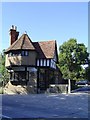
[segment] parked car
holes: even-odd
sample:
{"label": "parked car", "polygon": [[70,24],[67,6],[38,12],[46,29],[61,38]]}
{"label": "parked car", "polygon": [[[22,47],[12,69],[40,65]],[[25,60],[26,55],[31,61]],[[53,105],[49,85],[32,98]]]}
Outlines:
{"label": "parked car", "polygon": [[76,81],[76,85],[90,85],[90,82],[87,80],[81,80],[77,82]]}
{"label": "parked car", "polygon": [[71,91],[71,93],[90,93],[90,86],[83,86],[85,87],[81,87],[77,89]]}

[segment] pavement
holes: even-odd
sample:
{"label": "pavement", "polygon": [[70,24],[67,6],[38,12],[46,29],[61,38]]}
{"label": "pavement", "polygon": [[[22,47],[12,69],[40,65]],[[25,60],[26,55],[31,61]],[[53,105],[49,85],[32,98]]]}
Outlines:
{"label": "pavement", "polygon": [[88,94],[86,93],[81,93],[83,94],[77,93],[74,93],[70,94],[42,94],[24,95],[4,95],[0,96],[2,99],[2,103],[0,108],[2,108],[2,113],[1,117],[4,118],[88,118]]}

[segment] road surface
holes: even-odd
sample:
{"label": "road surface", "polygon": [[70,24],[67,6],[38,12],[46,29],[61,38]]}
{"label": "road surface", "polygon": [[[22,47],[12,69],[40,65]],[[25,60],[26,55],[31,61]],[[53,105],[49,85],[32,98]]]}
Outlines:
{"label": "road surface", "polygon": [[80,93],[75,94],[74,93],[70,94],[42,94],[24,95],[2,95],[2,117],[15,118],[88,118],[88,94],[86,93],[78,94]]}

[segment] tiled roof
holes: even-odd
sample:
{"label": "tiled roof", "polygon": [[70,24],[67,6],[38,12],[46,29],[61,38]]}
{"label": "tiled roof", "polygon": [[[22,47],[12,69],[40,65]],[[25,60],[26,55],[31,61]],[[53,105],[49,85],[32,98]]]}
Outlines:
{"label": "tiled roof", "polygon": [[54,57],[55,47],[55,41],[53,40],[51,40],[49,41],[35,42],[33,43],[35,48],[36,48],[36,50],[39,54],[39,56],[37,57],[42,58],[53,58]]}
{"label": "tiled roof", "polygon": [[35,50],[35,49],[32,42],[28,36],[27,34],[23,34],[20,38],[13,43],[5,52],[7,52],[13,50],[22,50],[20,49],[25,50]]}
{"label": "tiled roof", "polygon": [[5,51],[6,53],[13,50],[36,50],[38,54],[38,58],[53,58],[55,53],[55,49],[56,51],[56,55],[57,53],[56,41],[54,40],[47,41],[37,42],[32,42],[30,38],[29,38],[27,34],[24,34],[17,40]]}

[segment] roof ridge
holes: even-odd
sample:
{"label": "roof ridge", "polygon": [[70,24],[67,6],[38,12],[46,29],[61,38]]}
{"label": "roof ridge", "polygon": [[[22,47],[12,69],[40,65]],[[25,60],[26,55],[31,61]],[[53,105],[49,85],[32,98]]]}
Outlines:
{"label": "roof ridge", "polygon": [[20,46],[21,46],[21,50],[22,49],[24,42],[25,38],[25,34],[23,34],[23,38]]}
{"label": "roof ridge", "polygon": [[[57,40],[49,40],[45,41],[37,41],[39,42],[38,43],[42,42],[40,43],[45,42],[52,42],[50,41],[55,42]],[[33,42],[33,43],[37,43],[38,42]]]}
{"label": "roof ridge", "polygon": [[35,48],[32,41],[28,35],[26,33],[27,38],[28,36],[29,41],[32,45],[34,48],[35,50]]}

